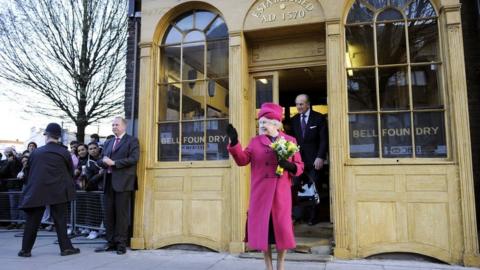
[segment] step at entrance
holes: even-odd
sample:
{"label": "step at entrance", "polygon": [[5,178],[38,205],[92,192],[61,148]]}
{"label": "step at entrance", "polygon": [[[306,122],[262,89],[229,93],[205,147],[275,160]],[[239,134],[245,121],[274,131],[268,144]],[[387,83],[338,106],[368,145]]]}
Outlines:
{"label": "step at entrance", "polygon": [[[332,251],[333,229],[332,223],[326,222],[322,222],[314,225],[310,225],[302,223],[300,224],[295,224],[294,231],[297,245],[295,249],[289,251],[286,256],[286,260],[293,261],[315,261],[324,262],[333,260]],[[260,252],[253,251],[240,254],[239,258],[254,258],[263,259],[263,254]],[[273,248],[273,253],[276,251]],[[274,254],[274,258],[277,256]]]}

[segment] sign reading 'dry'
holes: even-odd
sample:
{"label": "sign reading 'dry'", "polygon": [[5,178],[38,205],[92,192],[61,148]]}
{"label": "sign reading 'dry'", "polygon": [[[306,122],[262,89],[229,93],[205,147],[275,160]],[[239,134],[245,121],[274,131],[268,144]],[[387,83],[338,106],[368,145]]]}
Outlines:
{"label": "sign reading 'dry'", "polygon": [[318,22],[322,21],[323,17],[323,12],[320,5],[318,4],[316,0],[262,0],[256,2],[251,8],[245,21],[244,29],[249,29],[296,24]]}

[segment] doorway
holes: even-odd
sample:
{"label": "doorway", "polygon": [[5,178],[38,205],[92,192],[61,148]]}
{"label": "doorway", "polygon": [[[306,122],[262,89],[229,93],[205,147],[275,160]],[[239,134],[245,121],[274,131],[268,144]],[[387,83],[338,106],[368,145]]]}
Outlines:
{"label": "doorway", "polygon": [[[252,105],[256,108],[250,111],[255,112],[255,118],[261,104],[265,102],[274,102],[280,104],[284,109],[284,129],[287,134],[294,135],[292,128],[292,117],[298,113],[295,104],[295,97],[300,94],[306,94],[310,97],[311,109],[322,114],[326,117],[328,113],[327,108],[327,98],[326,65],[300,67],[280,69],[272,71],[257,73],[251,73],[251,86],[254,91],[255,100]],[[296,252],[318,255],[330,255],[333,236],[333,226],[331,220],[329,171],[328,157],[324,166],[318,175],[316,187],[320,203],[305,200],[308,195],[299,179],[292,188],[293,209],[292,214],[295,220],[294,226],[297,245]],[[257,133],[257,125],[252,125],[252,134]]]}

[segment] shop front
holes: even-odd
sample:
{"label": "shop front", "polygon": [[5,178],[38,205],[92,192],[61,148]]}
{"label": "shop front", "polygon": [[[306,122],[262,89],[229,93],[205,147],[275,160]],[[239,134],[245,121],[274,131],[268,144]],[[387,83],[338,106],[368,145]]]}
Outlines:
{"label": "shop front", "polygon": [[249,168],[236,166],[227,153],[226,127],[230,122],[239,130],[240,140],[245,145],[256,132],[256,111],[263,102],[275,102],[284,107],[285,129],[288,133],[291,117],[296,114],[295,96],[308,93],[313,110],[328,115],[329,157],[325,168],[321,217],[332,225],[333,255],[338,258],[361,258],[383,253],[404,252],[426,255],[449,263],[479,264],[467,103],[460,12],[460,5],[454,0],[257,0],[185,2],[173,1],[143,1],[140,52],[139,135],[142,148],[139,166],[139,189],[136,195],[132,248],[153,249],[178,244],[194,244],[215,250],[236,253],[245,251],[244,238],[249,189]]}

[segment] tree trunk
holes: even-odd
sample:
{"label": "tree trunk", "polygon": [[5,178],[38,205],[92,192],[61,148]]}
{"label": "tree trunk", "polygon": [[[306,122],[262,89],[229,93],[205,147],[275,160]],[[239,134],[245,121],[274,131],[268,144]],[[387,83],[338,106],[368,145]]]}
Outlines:
{"label": "tree trunk", "polygon": [[84,141],[85,137],[85,131],[86,125],[83,123],[76,123],[77,131],[76,137],[78,142],[82,143],[86,142]]}

